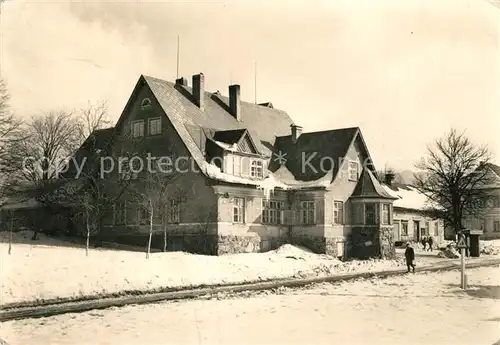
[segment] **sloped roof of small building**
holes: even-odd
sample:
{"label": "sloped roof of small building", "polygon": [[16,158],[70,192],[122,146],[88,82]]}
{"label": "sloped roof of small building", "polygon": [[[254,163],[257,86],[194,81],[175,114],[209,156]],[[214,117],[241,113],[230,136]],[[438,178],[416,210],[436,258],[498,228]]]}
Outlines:
{"label": "sloped roof of small building", "polygon": [[390,186],[382,183],[382,187],[386,190],[386,192],[397,198],[393,203],[393,206],[398,208],[412,210],[424,210],[430,205],[430,201],[426,196],[410,185],[402,184],[393,184]]}
{"label": "sloped roof of small building", "polygon": [[364,168],[353,192],[350,198],[376,198],[393,199],[397,199],[397,197],[387,192],[380,183],[374,175],[369,169]]}

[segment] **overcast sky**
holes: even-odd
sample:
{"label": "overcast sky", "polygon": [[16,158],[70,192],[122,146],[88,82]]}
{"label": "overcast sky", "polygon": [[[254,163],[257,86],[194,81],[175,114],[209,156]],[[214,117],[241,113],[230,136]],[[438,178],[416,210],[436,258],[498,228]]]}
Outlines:
{"label": "overcast sky", "polygon": [[254,102],[254,61],[257,61],[257,102],[271,101],[276,107],[287,111],[294,121],[308,131],[360,126],[376,165],[381,169],[386,164],[397,169],[409,169],[424,151],[427,143],[444,134],[452,126],[465,131],[477,144],[488,144],[495,155],[495,162],[500,162],[500,8],[485,0],[311,1],[185,1],[111,2],[25,1],[8,0],[2,6],[1,74],[8,84],[14,109],[24,116],[51,109],[81,107],[89,101],[108,100],[114,120],[118,118],[140,74],[145,74],[172,81],[176,78],[176,43],[180,34],[180,74],[191,80],[193,74],[204,72],[207,90],[226,93],[230,82],[241,84],[243,100]]}

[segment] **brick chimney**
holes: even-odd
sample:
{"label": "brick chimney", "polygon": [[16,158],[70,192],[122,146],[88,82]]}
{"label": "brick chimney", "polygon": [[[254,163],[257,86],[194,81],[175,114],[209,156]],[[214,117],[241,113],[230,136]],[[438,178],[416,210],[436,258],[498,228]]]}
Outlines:
{"label": "brick chimney", "polygon": [[291,126],[290,124],[291,130],[291,132],[292,142],[295,143],[297,142],[297,140],[301,134],[302,132],[302,127],[294,124],[292,124]]}
{"label": "brick chimney", "polygon": [[231,113],[236,120],[241,121],[241,115],[240,94],[240,85],[234,84],[236,85],[230,85],[229,88],[229,105]]}
{"label": "brick chimney", "polygon": [[193,75],[192,80],[192,88],[193,96],[195,100],[195,102],[202,111],[204,110],[204,98],[205,94],[204,85],[204,77],[203,73],[199,73],[201,74]]}
{"label": "brick chimney", "polygon": [[384,183],[389,186],[392,186],[392,183],[395,178],[395,173],[391,171],[387,171],[384,176]]}
{"label": "brick chimney", "polygon": [[176,78],[175,84],[177,85],[188,86],[188,82],[186,78],[182,77],[177,79]]}

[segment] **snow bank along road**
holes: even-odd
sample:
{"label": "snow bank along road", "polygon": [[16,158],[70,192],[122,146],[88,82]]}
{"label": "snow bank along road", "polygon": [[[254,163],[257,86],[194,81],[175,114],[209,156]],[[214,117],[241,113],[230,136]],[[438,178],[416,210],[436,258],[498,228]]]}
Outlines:
{"label": "snow bank along road", "polygon": [[[156,253],[146,260],[144,253],[115,250],[93,249],[86,258],[83,249],[66,242],[40,235],[40,240],[34,243],[28,239],[33,235],[28,232],[16,233],[16,242],[9,256],[6,243],[0,243],[0,302],[3,306],[15,304],[33,304],[41,302],[98,298],[119,294],[131,294],[218,285],[237,284],[295,278],[310,278],[356,272],[378,271],[405,268],[403,254],[399,253],[397,260],[359,260],[342,262],[330,256],[315,254],[307,250],[286,244],[275,250],[264,253],[253,253],[218,256],[194,255],[180,252]],[[439,262],[449,262],[454,259],[439,259],[436,253],[421,253],[417,252],[417,267]],[[0,232],[0,240],[5,236],[5,232]]]}
{"label": "snow bank along road", "polygon": [[149,345],[164,344],[167,339],[169,344],[310,344],[393,344],[404,345],[418,344],[491,345],[500,338],[500,267],[474,268],[468,271],[470,287],[466,292],[459,289],[459,270],[439,273],[419,273],[380,279],[360,280],[335,284],[320,284],[308,289],[296,290],[282,290],[277,294],[263,293],[241,295],[230,299],[191,300],[178,303],[170,302],[110,309],[77,314],[68,314],[47,318],[5,322],[1,324],[1,335],[10,345],[27,344],[106,344]]}
{"label": "snow bank along road", "polygon": [[[26,318],[45,317],[67,313],[82,312],[92,310],[138,304],[153,303],[168,300],[176,300],[194,298],[200,298],[216,294],[232,294],[249,291],[275,290],[284,287],[291,288],[304,287],[312,284],[329,283],[374,277],[383,278],[400,274],[405,274],[406,270],[400,270],[357,272],[349,274],[310,278],[299,278],[253,283],[247,283],[235,285],[215,286],[204,288],[187,289],[176,291],[124,296],[112,298],[101,298],[86,300],[44,304],[28,307],[15,307],[3,304],[0,314],[0,322]],[[451,262],[435,265],[420,268],[420,272],[433,272],[458,268],[458,265]],[[491,259],[465,263],[467,268],[473,268],[487,266],[500,266],[500,259]]]}

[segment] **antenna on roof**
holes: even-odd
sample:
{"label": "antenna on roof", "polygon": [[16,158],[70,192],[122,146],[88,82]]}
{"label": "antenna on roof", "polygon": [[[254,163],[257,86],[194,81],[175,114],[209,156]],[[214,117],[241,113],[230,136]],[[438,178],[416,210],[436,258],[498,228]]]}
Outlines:
{"label": "antenna on roof", "polygon": [[180,37],[181,36],[177,35],[177,74],[176,79],[180,78],[179,77],[179,61],[180,47],[179,49],[180,45]]}
{"label": "antenna on roof", "polygon": [[254,63],[254,103],[257,104],[257,64],[255,60]]}

